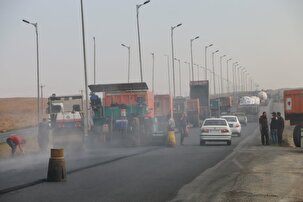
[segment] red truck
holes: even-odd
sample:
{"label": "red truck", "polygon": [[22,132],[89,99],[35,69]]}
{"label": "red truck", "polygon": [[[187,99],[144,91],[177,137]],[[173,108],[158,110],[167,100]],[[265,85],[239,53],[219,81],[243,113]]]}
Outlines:
{"label": "red truck", "polygon": [[284,93],[284,106],[285,120],[289,120],[290,121],[290,125],[295,125],[293,132],[293,137],[294,143],[296,147],[301,147],[301,137],[302,137],[301,133],[301,129],[303,125],[303,89],[294,89],[290,90],[285,90]]}

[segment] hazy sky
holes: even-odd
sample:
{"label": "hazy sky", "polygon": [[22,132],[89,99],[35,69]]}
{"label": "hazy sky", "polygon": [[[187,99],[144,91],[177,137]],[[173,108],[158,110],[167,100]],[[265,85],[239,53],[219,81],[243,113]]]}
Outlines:
{"label": "hazy sky", "polygon": [[[170,27],[182,22],[182,26],[175,29],[174,34],[175,57],[181,58],[182,80],[182,94],[187,93],[188,67],[183,61],[190,61],[190,39],[198,35],[201,37],[193,43],[194,63],[204,66],[204,46],[213,43],[214,47],[208,48],[208,67],[211,67],[211,52],[220,49],[215,58],[215,69],[219,72],[219,56],[226,54],[228,56],[222,61],[225,70],[226,58],[233,58],[232,62],[238,61],[262,88],[302,87],[303,63],[303,1],[298,0],[152,0],[150,3],[140,8],[140,21],[143,62],[144,81],[151,87],[152,57],[150,52],[155,52],[155,93],[168,93],[166,53],[171,56]],[[23,23],[22,19],[38,23],[40,52],[40,81],[45,86],[43,95],[48,96],[55,91],[58,95],[69,94],[77,94],[84,86],[84,82],[80,6],[80,0],[0,0],[0,97],[11,97],[36,96],[36,51],[35,30],[33,26]],[[131,46],[131,81],[140,82],[135,5],[144,2],[139,0],[117,0],[113,1],[95,0],[83,0],[84,8],[88,77],[89,84],[93,84],[93,36],[96,36],[96,47],[97,83],[112,83],[127,82],[127,49],[119,45],[123,43]],[[176,63],[176,83],[178,87],[178,63]],[[201,71],[200,78],[205,78]]]}

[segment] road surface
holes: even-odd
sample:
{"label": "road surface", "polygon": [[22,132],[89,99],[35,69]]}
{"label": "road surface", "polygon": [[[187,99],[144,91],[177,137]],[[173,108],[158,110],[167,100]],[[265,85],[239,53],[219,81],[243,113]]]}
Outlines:
{"label": "road surface", "polygon": [[221,161],[232,152],[238,144],[249,137],[257,129],[257,123],[249,123],[247,126],[242,128],[242,137],[233,137],[231,147],[224,144],[220,145],[199,146],[199,129],[192,129],[189,137],[185,138],[184,145],[173,148],[156,146],[142,147],[132,148],[110,147],[89,148],[83,153],[67,153],[66,160],[68,172],[67,181],[62,183],[48,183],[43,180],[46,178],[49,154],[39,154],[11,160],[6,160],[1,162],[0,173],[0,201],[100,201],[168,201],[175,197],[179,189],[189,183],[206,170],[212,167]]}

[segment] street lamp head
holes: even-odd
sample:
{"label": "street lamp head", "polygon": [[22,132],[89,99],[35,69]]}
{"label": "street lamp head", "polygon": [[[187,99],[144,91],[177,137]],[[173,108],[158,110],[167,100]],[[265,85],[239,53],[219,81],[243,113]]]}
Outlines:
{"label": "street lamp head", "polygon": [[150,2],[150,0],[148,0],[144,2],[143,5],[144,5]]}
{"label": "street lamp head", "polygon": [[122,44],[120,45],[126,47],[126,45]]}
{"label": "street lamp head", "polygon": [[230,58],[226,61],[228,61],[232,60],[232,58]]}
{"label": "street lamp head", "polygon": [[191,42],[199,38],[199,36],[195,36],[197,37],[190,39]]}
{"label": "street lamp head", "polygon": [[30,24],[30,22],[24,19],[22,21],[26,23]]}
{"label": "street lamp head", "polygon": [[214,46],[213,45],[213,44],[209,44],[208,47]]}
{"label": "street lamp head", "polygon": [[180,23],[175,27],[178,27],[182,25],[182,23]]}
{"label": "street lamp head", "polygon": [[218,50],[215,51],[211,53],[214,54],[220,51]]}
{"label": "street lamp head", "polygon": [[224,57],[226,57],[226,55],[221,56]]}

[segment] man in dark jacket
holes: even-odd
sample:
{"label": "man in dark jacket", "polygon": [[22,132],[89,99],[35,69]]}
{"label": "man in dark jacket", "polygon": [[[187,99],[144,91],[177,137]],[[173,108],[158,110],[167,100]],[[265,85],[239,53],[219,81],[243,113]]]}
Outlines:
{"label": "man in dark jacket", "polygon": [[263,112],[259,119],[259,126],[261,135],[261,139],[262,145],[269,145],[269,140],[268,127],[268,123],[267,119],[266,112]]}
{"label": "man in dark jacket", "polygon": [[276,112],[273,112],[272,115],[270,126],[271,135],[272,139],[272,143],[275,144],[279,143],[278,142],[278,136],[277,134],[278,130],[277,132],[278,127],[278,123],[277,116]]}
{"label": "man in dark jacket", "polygon": [[180,138],[180,144],[183,145],[183,142],[184,138],[187,134],[186,135],[187,120],[185,113],[182,113],[182,114],[179,121]]}
{"label": "man in dark jacket", "polygon": [[282,136],[284,128],[284,121],[283,117],[282,117],[280,112],[277,112],[277,123],[278,121],[277,127],[278,139],[278,143],[281,147],[282,141]]}

